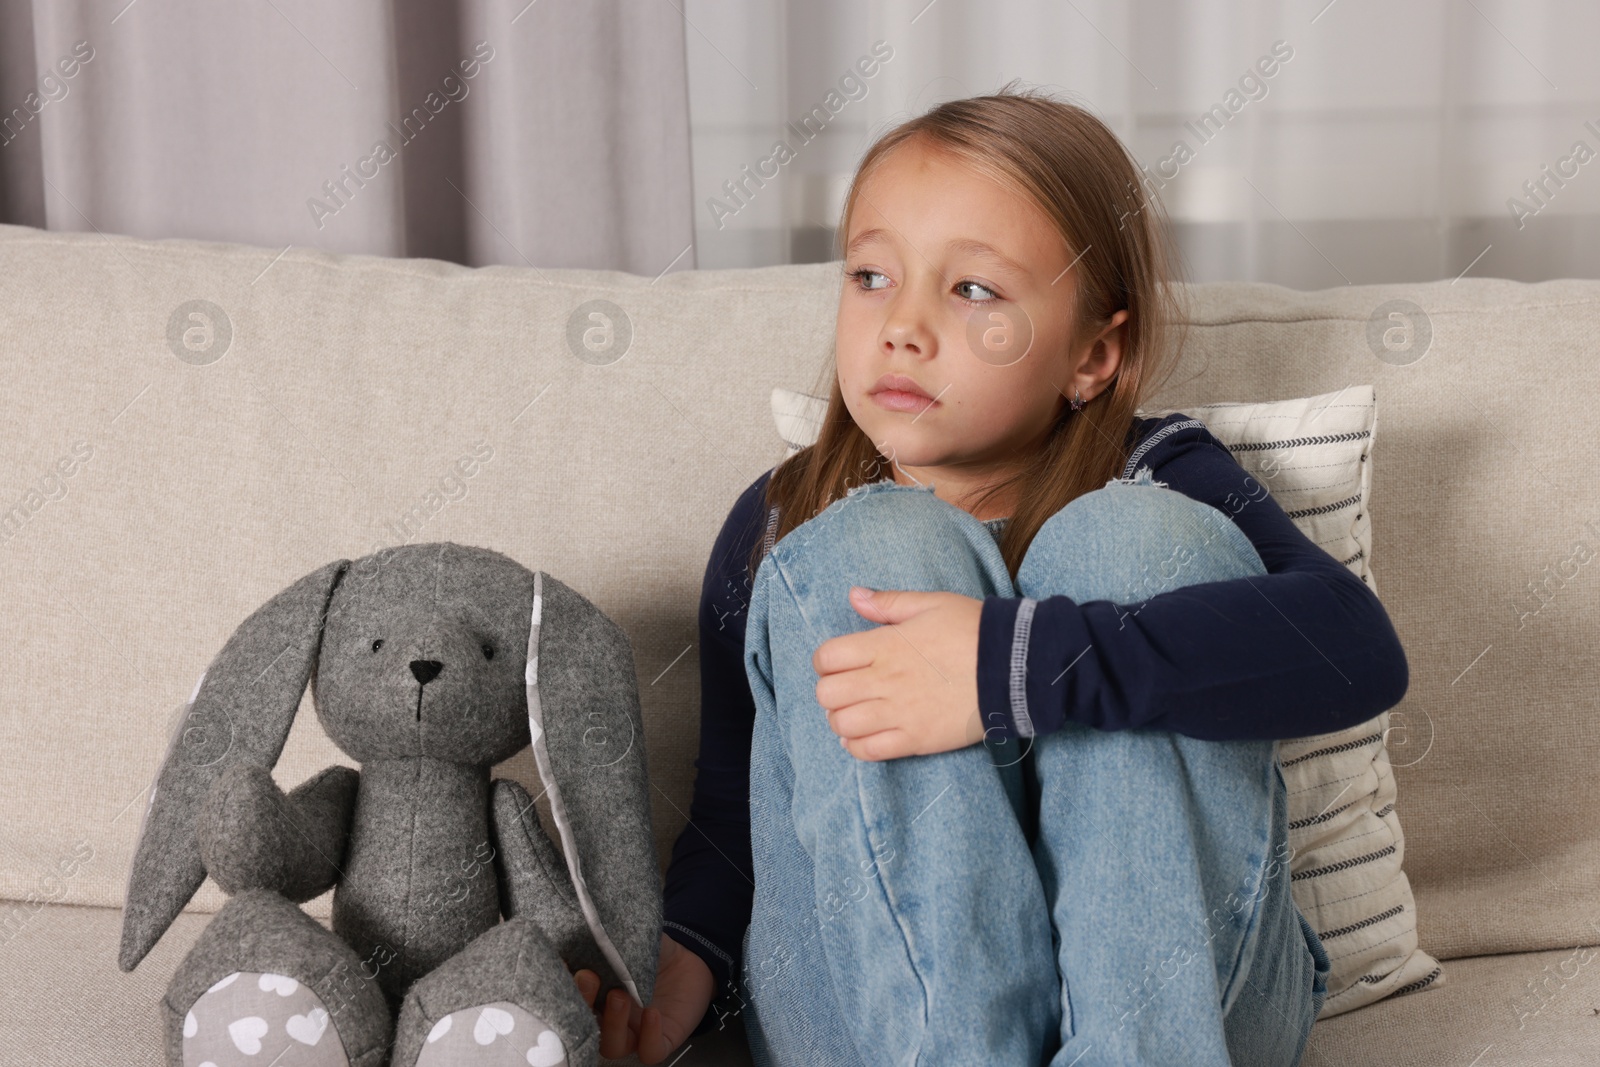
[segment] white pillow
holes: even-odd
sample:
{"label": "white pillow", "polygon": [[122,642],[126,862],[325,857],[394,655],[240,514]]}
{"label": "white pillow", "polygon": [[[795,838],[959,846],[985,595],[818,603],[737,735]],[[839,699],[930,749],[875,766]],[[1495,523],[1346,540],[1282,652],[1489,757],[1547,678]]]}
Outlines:
{"label": "white pillow", "polygon": [[[1418,948],[1415,900],[1402,866],[1405,840],[1395,806],[1396,791],[1387,744],[1390,726],[1388,712],[1341,732],[1279,742],[1278,757],[1287,788],[1292,897],[1321,939],[1332,963],[1327,998],[1318,1018],[1328,1018],[1384,998],[1443,985],[1445,976],[1437,960]],[[1319,396],[1261,403],[1218,403],[1139,411],[1140,416],[1161,416],[1179,410],[1201,420],[1246,472],[1255,476],[1303,533],[1377,591],[1371,571],[1370,454],[1376,419],[1374,389],[1366,384]],[[778,432],[793,454],[816,440],[826,409],[826,399],[779,387],[772,391],[772,409]],[[1128,465],[1134,467],[1142,453],[1137,443]]]}

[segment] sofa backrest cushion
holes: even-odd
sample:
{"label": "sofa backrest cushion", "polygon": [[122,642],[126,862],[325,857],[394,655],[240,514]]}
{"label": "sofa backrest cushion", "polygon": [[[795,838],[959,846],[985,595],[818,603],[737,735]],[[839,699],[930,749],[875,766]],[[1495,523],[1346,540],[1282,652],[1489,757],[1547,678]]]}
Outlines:
{"label": "sofa backrest cushion", "polygon": [[[10,597],[0,649],[8,684],[0,717],[0,807],[8,816],[0,858],[1,926],[27,921],[33,899],[118,906],[145,792],[195,680],[242,618],[298,574],[407,539],[494,547],[581,590],[630,634],[640,678],[661,862],[687,818],[697,747],[696,610],[709,549],[736,495],[786,453],[771,431],[771,388],[826,389],[839,277],[837,263],[667,274],[655,279],[614,272],[498,267],[0,226],[0,339],[9,431],[0,440],[0,580]],[[1600,488],[1571,474],[1600,392],[1600,364],[1586,348],[1600,333],[1600,282],[1463,280],[1303,292],[1253,282],[1194,286],[1189,347],[1178,374],[1146,408],[1311,395],[1371,381],[1385,422],[1373,472],[1375,578],[1411,659],[1411,687],[1390,732],[1424,948],[1439,957],[1597,943],[1584,889],[1600,877],[1600,796],[1586,786],[1600,750],[1592,722],[1600,695],[1600,652],[1596,646]],[[1426,307],[1430,348],[1417,360],[1368,342],[1372,313],[1398,298]],[[275,773],[289,787],[342,756],[302,712]],[[537,779],[527,751],[498,770],[529,785]],[[224,898],[209,882],[191,906],[213,911]]]}

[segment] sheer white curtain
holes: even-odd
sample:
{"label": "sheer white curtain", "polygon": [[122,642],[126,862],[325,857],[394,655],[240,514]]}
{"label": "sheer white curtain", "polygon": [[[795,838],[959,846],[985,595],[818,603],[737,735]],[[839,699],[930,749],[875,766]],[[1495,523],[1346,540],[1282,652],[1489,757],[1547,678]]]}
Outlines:
{"label": "sheer white curtain", "polygon": [[[875,133],[944,99],[989,93],[1015,77],[1090,108],[1116,131],[1150,175],[1173,219],[1193,280],[1253,279],[1301,288],[1491,275],[1524,280],[1600,276],[1600,69],[1592,54],[1600,35],[1600,4],[1579,0],[926,0],[686,0],[698,266],[748,266],[833,258],[831,234],[849,174]],[[879,41],[891,54],[855,83],[846,79]],[[828,122],[800,123],[818,105]],[[782,138],[793,156],[774,151]]]}
{"label": "sheer white curtain", "polygon": [[0,222],[52,229],[312,247],[329,251],[440,258],[466,264],[619,269],[650,276],[694,266],[683,16],[671,3],[601,0],[568,3],[525,0],[391,0],[357,3],[284,0],[213,3],[202,0],[0,0]]}

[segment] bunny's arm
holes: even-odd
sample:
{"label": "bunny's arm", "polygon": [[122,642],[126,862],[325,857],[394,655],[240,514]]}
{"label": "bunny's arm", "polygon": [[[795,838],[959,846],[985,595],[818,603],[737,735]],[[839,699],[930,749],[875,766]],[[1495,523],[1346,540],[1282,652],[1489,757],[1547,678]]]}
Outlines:
{"label": "bunny's arm", "polygon": [[548,935],[560,956],[572,970],[587,968],[599,974],[605,987],[615,983],[614,973],[595,941],[583,915],[565,863],[541,825],[533,798],[521,784],[511,779],[496,779],[491,786],[491,826],[495,839],[494,860],[501,890],[502,912],[506,919],[529,918]]}
{"label": "bunny's arm", "polygon": [[356,799],[360,773],[348,766],[331,766],[284,794],[273,780],[269,769],[241,762],[227,768],[212,786],[196,822],[196,840],[207,871],[229,895],[253,887],[274,889],[297,903],[312,899],[335,884],[340,877]]}

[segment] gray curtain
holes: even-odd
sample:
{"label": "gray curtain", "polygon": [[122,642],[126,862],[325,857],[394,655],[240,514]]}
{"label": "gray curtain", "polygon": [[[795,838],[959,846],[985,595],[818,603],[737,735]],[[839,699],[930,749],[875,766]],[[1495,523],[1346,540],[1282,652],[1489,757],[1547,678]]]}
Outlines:
{"label": "gray curtain", "polygon": [[0,0],[0,221],[52,229],[230,241],[488,264],[615,269],[650,275],[695,267],[684,18],[672,3],[629,3],[624,0],[389,0],[377,4],[315,0],[131,0]]}

